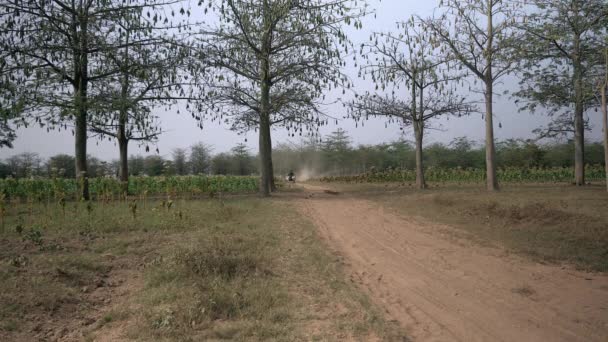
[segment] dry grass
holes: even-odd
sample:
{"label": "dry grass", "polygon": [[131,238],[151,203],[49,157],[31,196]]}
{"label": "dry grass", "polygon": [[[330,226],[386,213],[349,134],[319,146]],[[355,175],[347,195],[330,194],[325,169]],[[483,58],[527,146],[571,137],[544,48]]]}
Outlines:
{"label": "dry grass", "polygon": [[432,186],[429,190],[418,191],[392,184],[355,186],[339,184],[332,184],[336,189],[377,201],[405,215],[412,215],[447,224],[464,232],[471,238],[480,242],[498,244],[511,250],[531,257],[540,262],[557,263],[569,263],[583,269],[608,272],[608,201],[608,197],[603,186],[590,186],[579,188],[567,185],[531,185],[513,186],[507,185],[498,193],[489,193],[479,186]]}
{"label": "dry grass", "polygon": [[12,341],[53,340],[68,338],[79,340],[115,340],[121,338],[146,341],[244,340],[340,340],[397,339],[403,336],[395,324],[385,322],[378,310],[346,278],[337,259],[324,250],[317,237],[314,227],[295,212],[277,201],[243,197],[224,200],[177,201],[169,207],[161,202],[139,203],[135,214],[131,203],[93,204],[92,208],[84,203],[69,203],[65,214],[54,206],[15,204],[9,206],[0,237],[0,340]]}

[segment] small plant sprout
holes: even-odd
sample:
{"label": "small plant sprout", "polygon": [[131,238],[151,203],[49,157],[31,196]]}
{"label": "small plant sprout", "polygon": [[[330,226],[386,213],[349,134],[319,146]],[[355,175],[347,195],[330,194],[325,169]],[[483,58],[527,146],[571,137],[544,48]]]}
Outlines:
{"label": "small plant sprout", "polygon": [[59,199],[58,203],[60,206],[62,210],[62,217],[65,218],[65,212],[66,204],[65,195],[61,194],[59,197]]}
{"label": "small plant sprout", "polygon": [[0,227],[3,232],[4,230],[5,221],[6,209],[6,196],[4,193],[0,193]]}
{"label": "small plant sprout", "polygon": [[134,220],[137,218],[137,201],[135,200],[131,200],[133,201],[129,204],[129,208],[131,212],[132,216]]}
{"label": "small plant sprout", "polygon": [[30,230],[23,236],[23,240],[26,241],[30,241],[36,245],[38,246],[42,246],[43,242],[42,234],[40,230],[35,228],[30,228]]}
{"label": "small plant sprout", "polygon": [[93,207],[92,201],[88,200],[90,201],[87,201],[86,209],[89,215],[90,216],[91,216],[94,208]]}

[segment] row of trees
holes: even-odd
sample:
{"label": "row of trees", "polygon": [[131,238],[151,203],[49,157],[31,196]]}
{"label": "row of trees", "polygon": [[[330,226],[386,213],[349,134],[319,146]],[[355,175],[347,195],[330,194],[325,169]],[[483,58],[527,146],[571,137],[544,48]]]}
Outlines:
{"label": "row of trees", "polygon": [[[384,144],[355,146],[344,130],[336,130],[321,143],[312,140],[296,144],[280,144],[274,151],[276,169],[281,175],[293,170],[302,177],[313,177],[333,175],[350,175],[363,173],[372,169],[385,170],[390,168],[415,169],[418,162],[418,150],[415,143],[402,140]],[[518,140],[510,139],[496,143],[497,167],[538,168],[565,167],[573,167],[574,141],[539,144],[531,140]],[[458,137],[448,144],[434,143],[423,147],[425,166],[439,168],[468,168],[481,169],[485,167],[485,145],[481,145],[465,137]],[[588,148],[585,152],[586,161],[591,165],[600,165],[604,163],[604,150],[601,142],[588,143]]]}
{"label": "row of trees", "polygon": [[[193,145],[189,150],[179,148],[174,150],[169,158],[164,158],[158,155],[152,155],[144,157],[139,155],[130,155],[129,164],[130,175],[136,176],[187,175],[209,174],[216,175],[251,175],[257,173],[256,157],[251,154],[243,144],[236,145],[230,152],[212,154],[212,149],[201,143]],[[74,157],[70,155],[60,154],[51,157],[44,161],[38,154],[25,152],[15,155],[0,162],[0,178],[12,177],[17,178],[24,178],[40,176],[47,177],[76,178]],[[88,167],[91,177],[114,177],[120,174],[121,165],[120,160],[104,161],[92,156],[87,156]]]}
{"label": "row of trees", "polygon": [[[59,154],[51,157],[45,161],[38,154],[30,152],[25,152],[10,157],[0,162],[0,178],[12,177],[15,178],[26,178],[38,176],[58,177],[75,178],[75,161],[73,155]],[[113,164],[101,160],[92,156],[88,156],[87,160],[90,173],[93,177],[102,177],[113,173]]]}
{"label": "row of trees", "polygon": [[[291,170],[304,177],[315,177],[329,175],[351,175],[367,172],[373,168],[380,171],[391,168],[412,169],[416,167],[417,157],[415,144],[404,140],[374,145],[364,145],[354,146],[348,135],[342,130],[337,130],[321,143],[313,139],[296,144],[279,144],[274,150],[275,171],[283,177]],[[134,176],[189,175],[207,174],[218,175],[252,175],[258,173],[258,156],[252,155],[242,143],[227,152],[213,154],[209,147],[200,143],[186,149],[177,148],[166,158],[156,155],[147,156],[133,155],[129,156],[129,170]],[[497,167],[538,168],[573,167],[572,154],[574,150],[574,142],[556,142],[545,144],[538,144],[532,141],[508,139],[497,143]],[[36,153],[20,153],[0,162],[0,178],[11,177],[22,178],[35,176],[75,178],[74,156],[60,154],[43,161]],[[428,167],[441,168],[469,168],[480,169],[485,167],[485,147],[465,137],[459,137],[448,144],[436,143],[424,147],[424,162]],[[121,164],[116,160],[106,162],[92,156],[87,158],[89,171],[92,177],[118,176]],[[604,153],[602,144],[597,142],[587,144],[585,159],[590,165],[601,165],[604,161]]]}
{"label": "row of trees", "polygon": [[319,127],[329,122],[323,107],[326,93],[338,88],[345,93],[354,83],[342,72],[347,59],[363,58],[359,76],[376,84],[376,91],[356,95],[354,100],[345,101],[350,117],[358,122],[375,116],[387,117],[387,123],[413,127],[416,143],[417,185],[424,189],[423,138],[431,120],[444,115],[462,116],[480,110],[474,92],[482,93],[486,126],[485,157],[488,190],[497,190],[493,113],[495,87],[507,74],[519,75],[522,89],[516,94],[525,110],[547,109],[557,119],[543,131],[548,135],[574,134],[576,185],[584,185],[585,112],[600,105],[606,86],[602,54],[607,48],[608,6],[604,0],[532,0],[527,3],[515,0],[441,0],[434,18],[413,17],[398,24],[395,32],[376,32],[356,52],[347,35],[346,26],[361,29],[361,18],[369,12],[364,0],[202,0],[194,8],[185,0],[1,0],[0,5],[0,113],[3,117],[1,143],[7,146],[14,137],[9,121],[18,125],[36,124],[49,129],[71,129],[75,138],[75,174],[83,179],[82,198],[88,198],[87,174],[87,139],[92,136],[118,140],[121,177],[125,185],[128,180],[128,141],[154,142],[162,131],[151,108],[177,105],[190,111],[201,127],[204,119],[221,120],[237,131],[258,130],[259,142],[260,193],[267,196],[274,188],[271,128],[284,127],[291,135],[307,133],[315,136]]}
{"label": "row of trees", "polygon": [[548,111],[554,119],[550,126],[536,130],[543,137],[554,137],[560,135],[573,135],[574,147],[575,184],[584,186],[584,154],[586,122],[584,112],[601,106],[606,117],[606,103],[605,94],[608,83],[608,5],[605,0],[533,0],[528,2],[495,0],[445,0],[440,3],[440,15],[431,18],[413,17],[397,25],[397,31],[373,33],[369,43],[361,45],[361,53],[368,62],[361,68],[361,74],[368,75],[384,90],[391,89],[390,95],[369,92],[350,103],[350,116],[357,120],[380,116],[388,117],[388,122],[413,127],[417,149],[417,187],[425,188],[423,169],[422,144],[424,129],[437,116],[463,116],[478,109],[472,98],[461,96],[463,88],[483,94],[485,129],[485,159],[488,191],[498,189],[496,174],[496,151],[494,139],[494,108],[495,86],[508,75],[519,76],[521,88],[514,95],[521,104],[521,110],[534,111],[541,108]]}
{"label": "row of trees", "polygon": [[88,200],[88,185],[87,140],[93,136],[103,139],[116,139],[120,149],[121,179],[127,181],[127,145],[130,140],[154,141],[160,131],[151,112],[152,107],[174,104],[176,100],[192,98],[194,88],[188,87],[200,72],[200,65],[189,63],[190,49],[178,43],[186,38],[191,27],[186,18],[189,13],[186,2],[170,0],[126,0],[122,1],[104,0],[49,1],[43,0],[3,0],[0,4],[2,19],[0,23],[0,66],[1,88],[0,109],[18,127],[33,124],[50,129],[71,130],[75,138],[75,174],[82,179],[82,197]]}
{"label": "row of trees", "polygon": [[[256,129],[259,133],[261,182],[260,192],[267,196],[272,189],[271,126],[282,126],[293,132],[313,131],[323,122],[318,100],[327,90],[348,83],[340,68],[351,45],[343,29],[344,24],[360,27],[359,19],[365,11],[356,0],[268,0],[254,1],[232,0],[203,0],[194,9],[189,2],[180,0],[53,0],[1,0],[0,7],[1,92],[0,105],[4,117],[21,125],[36,124],[52,129],[71,129],[75,137],[75,169],[83,184],[82,197],[88,198],[86,151],[87,139],[93,135],[118,141],[121,165],[120,174],[125,186],[129,175],[127,158],[129,141],[153,142],[162,131],[156,124],[151,108],[184,102],[201,127],[203,119],[224,120],[236,130]],[[193,11],[193,18],[210,18],[209,24],[190,20]],[[8,145],[13,137],[12,133],[2,135]]]}

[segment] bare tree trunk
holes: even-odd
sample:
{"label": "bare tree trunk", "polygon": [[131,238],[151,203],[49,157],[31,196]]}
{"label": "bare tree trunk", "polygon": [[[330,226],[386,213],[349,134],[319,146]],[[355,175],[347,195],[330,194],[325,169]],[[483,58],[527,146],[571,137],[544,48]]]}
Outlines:
{"label": "bare tree trunk", "polygon": [[602,96],[602,118],[604,129],[604,169],[606,173],[606,191],[608,191],[608,99],[606,99],[608,90],[608,46],[605,52],[606,63],[605,65],[606,69],[604,72],[604,77],[605,77],[601,92]]}
{"label": "bare tree trunk", "polygon": [[89,200],[90,197],[89,192],[87,168],[87,110],[88,72],[87,43],[86,35],[88,24],[85,19],[80,24],[80,29],[78,45],[75,49],[74,55],[75,59],[74,70],[76,75],[75,79],[76,85],[74,88],[76,105],[77,110],[75,124],[75,172],[80,185],[80,197],[85,200]]}
{"label": "bare tree trunk", "polygon": [[269,170],[268,177],[269,177],[268,181],[270,188],[270,192],[274,192],[277,190],[275,182],[274,173],[274,168],[272,158],[272,147],[271,128],[269,124],[269,126],[268,133],[266,139],[268,143],[267,144],[267,153],[269,161]]}
{"label": "bare tree trunk", "polygon": [[[129,75],[126,69],[121,67],[123,74],[121,88],[121,106],[119,114],[118,132],[117,137],[119,148],[119,155],[120,169],[119,174],[122,194],[126,196],[128,193],[129,171],[128,170],[128,147],[129,139],[126,134],[126,129],[128,118],[128,110],[129,80]],[[129,46],[130,30],[127,30],[125,36],[125,41],[124,60],[125,64],[128,64],[129,58]]]}
{"label": "bare tree trunk", "polygon": [[416,187],[421,190],[426,188],[426,184],[424,176],[423,155],[423,129],[424,123],[419,121],[420,120],[415,120],[413,123],[415,133],[416,147]]}
{"label": "bare tree trunk", "polygon": [[260,79],[261,83],[260,116],[259,146],[260,162],[260,195],[266,197],[270,195],[272,184],[271,185],[272,169],[270,131],[270,90],[271,86],[270,73],[270,67],[271,29],[271,14],[268,1],[264,0],[263,5],[263,21],[264,31],[262,39],[262,44],[260,56]]}
{"label": "bare tree trunk", "polygon": [[127,194],[128,192],[129,175],[128,164],[128,143],[129,141],[126,137],[125,132],[125,128],[123,124],[119,124],[118,140],[119,150],[119,160],[120,164],[119,171],[119,176],[121,187],[122,194]]}
{"label": "bare tree trunk", "polygon": [[[574,122],[574,140],[575,154],[574,158],[575,166],[575,186],[581,186],[585,185],[585,175],[584,142],[584,137],[585,133],[584,122],[583,90],[582,69],[580,61],[580,57],[576,54],[573,61],[574,69],[573,82],[574,80],[575,101]],[[577,53],[580,49],[580,37],[575,36],[574,41],[574,48]]]}
{"label": "bare tree trunk", "polygon": [[261,93],[259,144],[260,164],[260,194],[265,197],[269,196],[271,191],[271,185],[270,181],[272,176],[271,143],[269,140],[270,136],[270,115],[269,117],[270,104],[269,100],[270,96],[270,82],[268,82],[269,66],[268,60],[266,59],[261,61],[261,72],[262,76]]}
{"label": "bare tree trunk", "polygon": [[[260,119],[259,145],[260,157],[260,195],[266,197],[270,195],[271,187],[269,182],[270,178],[270,171],[272,167],[270,157],[268,154],[268,148],[269,143],[267,140],[268,135],[269,135],[268,131],[270,130],[268,119],[261,116]],[[264,98],[264,95],[261,96]]]}
{"label": "bare tree trunk", "polygon": [[[608,102],[607,97],[608,85],[608,81],[603,85],[601,89],[601,95],[603,118],[603,126],[604,148],[605,165],[606,179],[606,186],[608,192]],[[607,60],[608,58],[608,52],[607,54]],[[608,66],[608,59],[607,64]]]}
{"label": "bare tree trunk", "polygon": [[[420,87],[419,100],[419,106],[417,109],[416,103],[417,99],[416,94],[416,79],[417,73],[413,72],[412,97],[412,123],[414,128],[416,144],[416,187],[421,190],[426,188],[426,185],[424,177],[423,156],[422,144],[423,140],[424,114],[424,91],[422,87]],[[424,80],[424,72],[419,79]]]}
{"label": "bare tree trunk", "polygon": [[80,197],[85,200],[89,200],[89,193],[87,169],[87,113],[85,108],[80,108],[76,116],[75,129],[75,170],[80,186]]}
{"label": "bare tree trunk", "polygon": [[485,96],[486,108],[485,118],[486,138],[485,147],[486,153],[486,171],[487,191],[497,191],[499,187],[497,179],[496,166],[496,156],[494,140],[493,117],[493,87],[492,82],[486,82],[486,92]]}
{"label": "bare tree trunk", "polygon": [[496,171],[496,164],[493,122],[493,85],[494,79],[492,67],[493,63],[493,56],[492,52],[494,48],[493,43],[494,34],[493,19],[493,0],[488,0],[487,9],[488,10],[487,17],[488,18],[487,35],[488,39],[485,53],[486,57],[486,72],[484,76],[485,86],[485,101],[486,107],[485,118],[486,142],[485,140],[486,164],[486,185],[488,191],[497,191],[499,188]]}

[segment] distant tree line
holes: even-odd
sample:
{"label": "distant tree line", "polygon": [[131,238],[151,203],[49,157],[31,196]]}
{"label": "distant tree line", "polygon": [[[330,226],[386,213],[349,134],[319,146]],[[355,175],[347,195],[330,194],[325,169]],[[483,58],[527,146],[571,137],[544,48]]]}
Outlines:
{"label": "distant tree line", "polygon": [[[130,175],[137,176],[161,176],[201,174],[218,175],[248,175],[257,174],[257,157],[251,154],[244,144],[238,144],[228,152],[213,154],[210,147],[201,143],[197,143],[188,149],[177,148],[167,157],[156,155],[143,156],[139,155],[132,155],[128,158]],[[47,177],[76,178],[74,157],[66,154],[59,154],[44,160],[37,153],[25,152],[10,157],[0,161],[0,178],[15,177],[13,178]],[[120,177],[120,160],[105,161],[89,155],[87,159],[90,177]]]}
{"label": "distant tree line", "polygon": [[[321,142],[312,139],[295,144],[281,143],[274,148],[274,173],[278,176],[283,176],[292,170],[301,176],[312,177],[327,175],[349,175],[367,172],[371,170],[402,169],[416,169],[416,148],[414,143],[404,140],[372,145],[354,145],[344,130],[338,129]],[[238,144],[228,152],[213,153],[212,148],[202,143],[197,143],[186,149],[176,147],[168,157],[157,155],[144,156],[132,154],[129,158],[130,175],[136,176],[201,175],[247,175],[258,174],[258,156],[251,153],[244,144]],[[573,167],[574,143],[556,141],[543,144],[529,140],[507,139],[496,144],[498,168],[510,167],[529,168]],[[36,153],[25,152],[0,161],[0,178],[12,177],[23,178],[35,176],[72,178],[76,176],[73,155],[59,154],[44,160]],[[434,143],[424,147],[424,161],[427,168],[468,168],[483,169],[485,165],[485,151],[484,146],[466,137],[458,137],[447,143]],[[92,177],[119,177],[120,160],[104,161],[89,155],[88,166]],[[604,164],[604,150],[601,142],[588,142],[584,157],[590,165]]]}
{"label": "distant tree line", "polygon": [[[516,77],[521,85],[510,93],[522,111],[547,113],[553,120],[546,126],[534,130],[540,137],[560,137],[573,140],[574,184],[585,185],[585,165],[594,162],[586,159],[588,120],[593,110],[603,109],[605,148],[608,152],[608,3],[604,0],[440,0],[431,17],[402,17],[390,31],[371,31],[369,39],[353,43],[346,28],[361,30],[362,18],[374,12],[366,0],[200,0],[196,6],[185,0],[68,1],[64,0],[2,0],[0,4],[0,145],[11,147],[17,128],[31,126],[74,133],[74,172],[79,181],[81,199],[89,199],[88,178],[95,175],[89,166],[87,147],[91,138],[117,141],[120,183],[128,191],[128,175],[140,173],[128,166],[142,164],[140,160],[129,161],[129,143],[154,144],[164,130],[153,109],[187,111],[202,129],[205,120],[218,121],[238,132],[258,132],[259,194],[268,197],[275,187],[272,129],[285,129],[289,135],[319,138],[319,128],[330,123],[326,105],[339,100],[346,108],[346,116],[362,126],[369,118],[384,118],[387,125],[410,129],[415,137],[417,188],[425,189],[424,171],[426,162],[432,163],[433,156],[424,156],[424,136],[436,119],[480,112],[485,123],[484,158],[487,190],[499,190],[496,168],[501,166],[498,142],[494,141],[495,97],[505,76]],[[207,166],[200,160],[188,161],[188,151],[176,150],[171,158],[148,157],[149,173],[209,173],[248,172],[248,162],[234,157],[238,152],[214,155],[215,162]],[[316,154],[326,159],[322,165],[334,172],[352,172],[350,165],[359,161],[344,159],[347,151],[365,149],[340,146],[337,153],[321,143]],[[357,89],[346,73],[347,61],[358,70],[358,77],[376,88],[372,91]],[[343,92],[339,99],[325,99],[334,89]]]}
{"label": "distant tree line", "polygon": [[[382,170],[399,168],[414,170],[416,166],[416,150],[415,143],[403,140],[383,144],[354,146],[344,130],[338,130],[330,135],[321,143],[310,141],[299,144],[281,144],[273,151],[276,174],[286,174],[290,169],[304,176],[346,175],[368,172],[373,169]],[[573,167],[572,154],[574,150],[573,141],[540,143],[529,140],[509,139],[496,143],[497,164],[499,168],[513,167],[528,168]],[[424,163],[427,168],[470,168],[481,169],[485,168],[485,147],[466,137],[459,137],[448,143],[433,143],[424,147]],[[585,157],[588,164],[597,165],[604,163],[604,150],[601,142],[589,142],[585,151]]]}

